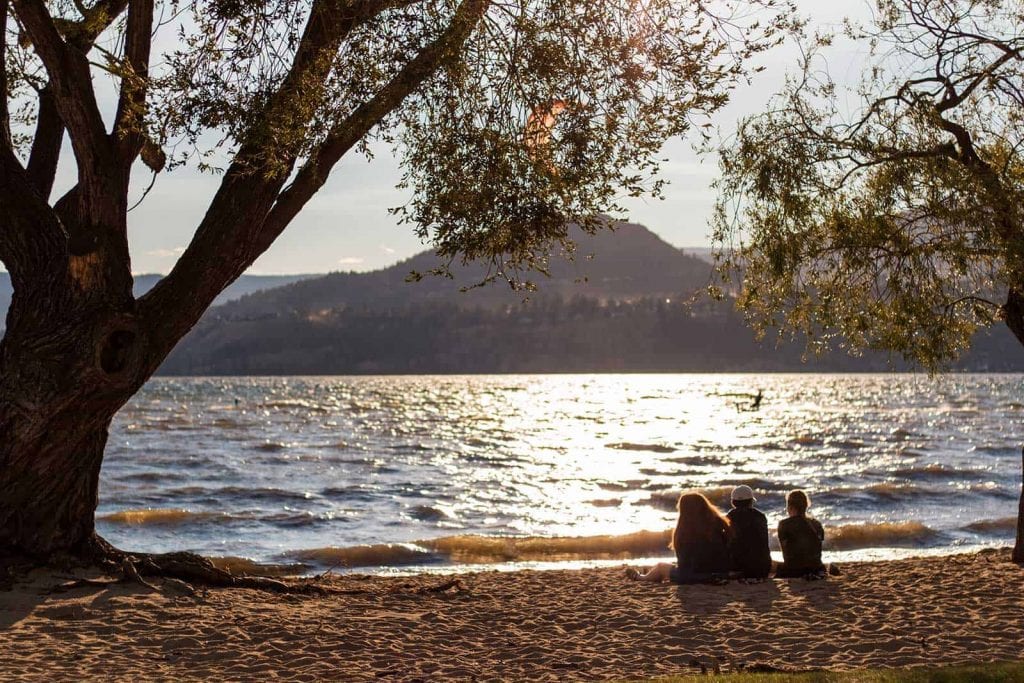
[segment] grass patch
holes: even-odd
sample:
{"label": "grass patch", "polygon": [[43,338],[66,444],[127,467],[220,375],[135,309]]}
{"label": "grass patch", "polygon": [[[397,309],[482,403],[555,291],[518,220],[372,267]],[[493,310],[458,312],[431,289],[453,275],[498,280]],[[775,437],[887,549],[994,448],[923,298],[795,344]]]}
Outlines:
{"label": "grass patch", "polygon": [[650,683],[943,683],[1024,683],[1024,662],[1007,662],[978,665],[935,667],[917,667],[902,669],[863,669],[844,672],[826,671],[802,673],[741,673],[718,675],[703,675],[697,674],[651,679]]}

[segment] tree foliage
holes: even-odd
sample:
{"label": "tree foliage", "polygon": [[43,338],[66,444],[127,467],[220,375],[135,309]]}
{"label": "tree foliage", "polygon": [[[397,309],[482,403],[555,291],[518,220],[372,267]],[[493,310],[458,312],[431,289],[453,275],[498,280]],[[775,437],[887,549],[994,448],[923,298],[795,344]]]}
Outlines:
{"label": "tree foliage", "polygon": [[837,342],[851,349],[888,349],[933,370],[957,357],[978,327],[1003,319],[1024,343],[1021,297],[1024,286],[1024,9],[1012,0],[879,0],[871,27],[849,27],[846,37],[870,47],[870,65],[856,94],[844,92],[826,71],[820,52],[833,38],[818,36],[805,50],[800,73],[792,77],[767,112],[743,121],[736,136],[722,151],[715,238],[722,249],[721,271],[743,277],[738,301],[761,331],[771,326],[806,335],[816,350]]}
{"label": "tree foliage", "polygon": [[[777,41],[789,19],[776,0],[108,0],[0,0],[0,254],[14,289],[0,350],[0,553],[48,558],[64,552],[109,559],[117,554],[93,532],[99,475],[111,419],[224,289],[265,252],[323,186],[336,164],[351,151],[369,152],[375,139],[393,143],[400,151],[412,200],[401,212],[448,259],[480,259],[517,285],[520,267],[541,267],[552,243],[564,242],[570,221],[594,228],[619,195],[658,190],[656,156],[662,143],[721,106],[749,56]],[[169,274],[143,296],[134,297],[128,239],[131,180],[143,163],[155,175],[191,164],[220,174],[220,182],[189,243]],[[52,199],[65,133],[74,153],[75,185]]]}
{"label": "tree foliage", "polygon": [[[743,71],[744,58],[776,41],[785,18],[768,12],[777,0],[704,3],[661,0],[558,1],[550,0],[255,0],[174,0],[151,2],[59,0],[44,3],[13,0],[7,24],[6,77],[17,147],[24,161],[44,130],[41,93],[55,96],[61,120],[77,109],[94,135],[66,119],[82,179],[92,174],[89,149],[109,146],[97,98],[84,71],[107,73],[120,99],[111,137],[128,140],[154,172],[191,163],[223,173],[225,182],[212,208],[217,206],[232,179],[247,175],[262,181],[249,189],[251,208],[241,216],[249,228],[235,231],[232,240],[251,243],[238,266],[243,268],[279,234],[324,183],[332,167],[349,150],[378,138],[396,142],[404,151],[405,180],[414,198],[399,212],[448,257],[482,258],[512,265],[540,266],[549,241],[564,239],[565,223],[614,209],[617,197],[658,191],[656,152],[667,138],[687,132],[696,118],[718,109]],[[542,144],[530,144],[528,121],[557,101],[564,109],[547,124]],[[197,259],[195,241],[182,260]]]}

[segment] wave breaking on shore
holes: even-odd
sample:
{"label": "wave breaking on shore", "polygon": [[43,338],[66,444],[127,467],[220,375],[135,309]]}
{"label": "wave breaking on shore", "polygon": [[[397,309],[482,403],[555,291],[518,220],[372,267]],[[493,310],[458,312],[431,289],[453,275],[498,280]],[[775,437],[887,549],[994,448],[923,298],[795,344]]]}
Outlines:
{"label": "wave breaking on shore", "polygon": [[[457,535],[404,543],[389,543],[338,547],[332,546],[291,551],[281,556],[288,561],[311,564],[323,567],[352,568],[393,567],[438,564],[489,564],[618,560],[671,557],[673,552],[669,547],[671,532],[667,531],[642,531],[628,534],[573,537],[500,537],[476,535]],[[918,521],[849,524],[827,528],[824,549],[834,551],[844,551],[877,548],[922,548],[940,536],[939,532]],[[771,534],[771,548],[777,551],[779,547],[773,530]],[[996,525],[1001,530],[1005,529],[1001,521]]]}

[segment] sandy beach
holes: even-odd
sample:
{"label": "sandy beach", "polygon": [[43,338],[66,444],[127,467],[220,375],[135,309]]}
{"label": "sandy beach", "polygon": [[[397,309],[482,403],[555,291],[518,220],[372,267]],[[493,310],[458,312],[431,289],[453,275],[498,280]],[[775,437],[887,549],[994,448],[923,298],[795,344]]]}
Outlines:
{"label": "sandy beach", "polygon": [[282,595],[252,590],[200,589],[192,596],[175,582],[158,582],[157,592],[136,583],[60,590],[70,575],[37,572],[0,593],[0,679],[47,680],[95,678],[130,680],[414,680],[418,679],[541,680],[632,678],[710,670],[734,671],[756,666],[788,670],[843,669],[1018,660],[1024,648],[1024,570],[1010,563],[1008,551],[987,551],[975,554],[847,565],[842,576],[814,582],[797,580],[718,586],[641,585],[624,579],[621,568],[474,573],[457,576],[420,575],[413,577],[330,576],[322,580],[323,596]]}

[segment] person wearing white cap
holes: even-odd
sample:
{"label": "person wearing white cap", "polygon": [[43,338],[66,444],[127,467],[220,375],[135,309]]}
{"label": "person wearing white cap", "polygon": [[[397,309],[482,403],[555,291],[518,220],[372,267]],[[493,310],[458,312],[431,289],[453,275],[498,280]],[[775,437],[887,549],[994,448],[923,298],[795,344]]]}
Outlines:
{"label": "person wearing white cap", "polygon": [[745,484],[734,487],[731,496],[732,508],[727,515],[734,533],[730,543],[730,551],[732,570],[741,574],[743,578],[758,579],[767,578],[772,568],[772,562],[770,554],[767,518],[761,511],[754,507],[756,499],[751,488]]}

